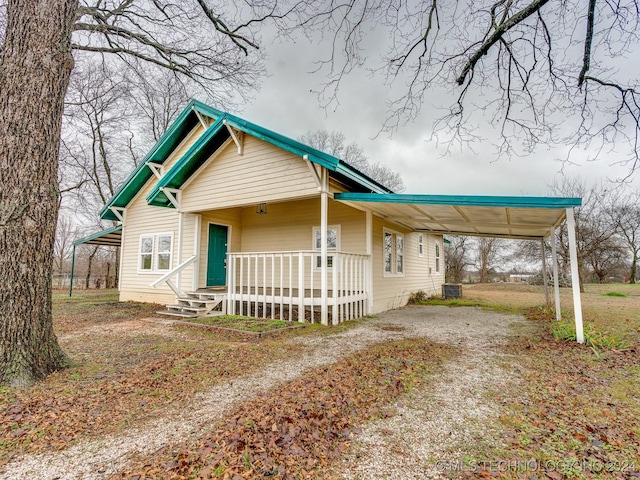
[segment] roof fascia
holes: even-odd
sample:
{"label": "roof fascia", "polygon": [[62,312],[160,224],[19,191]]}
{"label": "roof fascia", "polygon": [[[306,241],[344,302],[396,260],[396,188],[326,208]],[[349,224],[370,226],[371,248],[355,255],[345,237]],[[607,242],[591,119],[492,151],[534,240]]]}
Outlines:
{"label": "roof fascia", "polygon": [[[177,175],[181,173],[183,169],[187,168],[191,159],[207,146],[207,144],[224,126],[225,115],[222,115],[205,131],[191,147],[163,177],[158,182],[146,198],[147,203],[152,204],[160,194],[162,189],[172,182]],[[172,188],[181,188],[175,186]]]}
{"label": "roof fascia", "polygon": [[206,115],[213,114],[218,111],[210,107],[206,111],[202,108],[204,104],[193,99],[182,111],[134,170],[123,183],[108,203],[103,208],[100,212],[100,218],[107,220],[118,220],[109,209],[113,206],[126,207],[135,195],[131,190],[135,180],[141,180],[143,185],[154,175],[146,165],[147,162],[151,161],[162,164],[169,155],[164,155],[164,158],[155,158],[155,155],[171,142],[176,146],[189,134],[181,135],[179,139],[175,137],[178,131],[184,127],[192,113],[194,107]]}
{"label": "roof fascia", "polygon": [[476,196],[454,195],[430,195],[362,193],[346,192],[334,194],[336,200],[376,203],[439,205],[482,207],[531,208],[550,208],[563,209],[582,206],[582,198],[560,197],[528,197],[506,196]]}

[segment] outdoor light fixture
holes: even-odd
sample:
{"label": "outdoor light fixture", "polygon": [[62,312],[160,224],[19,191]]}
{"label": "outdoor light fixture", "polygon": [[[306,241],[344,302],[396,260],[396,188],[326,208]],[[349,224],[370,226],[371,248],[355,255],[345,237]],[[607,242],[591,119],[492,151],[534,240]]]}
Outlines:
{"label": "outdoor light fixture", "polygon": [[261,203],[256,206],[256,213],[259,214],[267,214],[267,204],[265,203]]}

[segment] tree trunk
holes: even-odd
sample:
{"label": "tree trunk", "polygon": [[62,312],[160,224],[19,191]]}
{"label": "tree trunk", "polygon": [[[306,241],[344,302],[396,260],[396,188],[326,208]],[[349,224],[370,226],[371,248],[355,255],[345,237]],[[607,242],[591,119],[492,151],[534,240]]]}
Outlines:
{"label": "tree trunk", "polygon": [[92,270],[92,266],[93,260],[95,256],[97,253],[99,246],[97,245],[95,246],[94,247],[93,252],[89,255],[88,260],[87,272],[85,282],[85,289],[89,290],[90,286],[90,282]]}
{"label": "tree trunk", "polygon": [[630,284],[634,284],[636,283],[637,263],[638,261],[637,252],[634,251],[634,252],[630,269]]}
{"label": "tree trunk", "polygon": [[54,241],[58,208],[57,170],[63,102],[73,64],[70,48],[71,33],[78,0],[9,0],[7,6],[7,23],[3,50],[0,62],[0,216],[0,384],[26,386],[65,365],[66,360],[53,331],[51,290]]}

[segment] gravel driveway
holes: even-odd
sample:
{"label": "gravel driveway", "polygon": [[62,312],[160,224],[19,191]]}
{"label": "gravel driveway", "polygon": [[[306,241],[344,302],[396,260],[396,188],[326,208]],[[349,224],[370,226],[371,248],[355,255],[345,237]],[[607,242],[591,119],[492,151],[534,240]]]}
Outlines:
{"label": "gravel driveway", "polygon": [[445,365],[443,374],[425,391],[414,391],[410,399],[396,405],[397,416],[364,425],[361,433],[355,436],[349,453],[336,471],[345,479],[395,478],[399,479],[438,478],[448,474],[448,463],[463,459],[465,445],[482,438],[495,413],[486,392],[497,389],[509,380],[503,366],[506,360],[496,348],[514,334],[514,325],[526,322],[525,318],[470,308],[455,308],[432,306],[409,306],[404,308],[386,312],[360,326],[337,334],[302,337],[292,340],[313,348],[292,361],[274,363],[246,378],[233,380],[215,387],[195,397],[190,409],[167,412],[162,423],[155,421],[106,438],[81,442],[64,451],[23,457],[6,466],[1,478],[16,479],[102,479],[126,466],[130,456],[137,453],[150,455],[166,444],[201,436],[209,427],[240,403],[279,384],[299,377],[308,369],[329,364],[374,344],[406,338],[423,337],[457,346],[463,353]]}

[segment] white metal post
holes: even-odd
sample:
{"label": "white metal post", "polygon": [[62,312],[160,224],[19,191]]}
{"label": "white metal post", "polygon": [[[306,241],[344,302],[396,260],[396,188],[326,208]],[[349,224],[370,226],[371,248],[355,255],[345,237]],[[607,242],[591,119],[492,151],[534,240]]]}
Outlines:
{"label": "white metal post", "polygon": [[[183,241],[185,212],[179,212],[178,234],[177,257],[177,261],[176,265],[180,265],[182,263]],[[176,287],[180,292],[182,284],[181,281],[182,271],[177,273]]]}
{"label": "white metal post", "polygon": [[328,216],[328,173],[326,168],[322,167],[321,172],[321,224],[320,228],[321,232],[321,295],[322,302],[321,313],[321,323],[324,325],[328,325],[328,309],[327,266],[327,238]]}
{"label": "white metal post", "polygon": [[578,343],[584,343],[584,339],[583,322],[581,304],[580,283],[578,266],[577,251],[577,246],[575,232],[575,220],[573,208],[566,208],[567,218],[567,222],[569,242],[573,297],[576,334],[576,339]]}
{"label": "white metal post", "polygon": [[[199,214],[195,214],[194,237],[194,250],[193,255],[200,257],[201,234],[202,220],[202,216]],[[199,283],[199,266],[200,260],[198,259],[193,265],[192,291],[197,291]]]}
{"label": "white metal post", "polygon": [[550,237],[551,244],[552,250],[552,264],[554,284],[555,309],[556,311],[556,320],[561,320],[561,308],[559,286],[558,262],[557,259],[557,244],[556,240],[555,229],[554,229]]}
{"label": "white metal post", "polygon": [[371,211],[367,210],[366,213],[366,254],[368,257],[366,261],[366,270],[365,274],[366,276],[365,283],[366,293],[368,297],[367,302],[367,309],[365,314],[370,314],[373,310],[373,257],[372,253],[373,231],[373,215]]}

